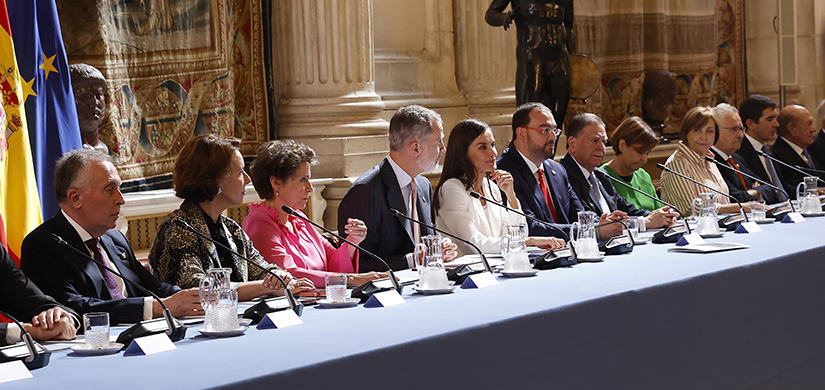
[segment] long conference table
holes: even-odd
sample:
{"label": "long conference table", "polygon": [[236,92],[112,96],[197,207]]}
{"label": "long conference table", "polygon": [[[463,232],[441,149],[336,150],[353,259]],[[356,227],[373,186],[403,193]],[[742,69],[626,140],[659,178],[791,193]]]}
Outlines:
{"label": "long conference table", "polygon": [[185,339],[176,343],[177,349],[148,356],[77,356],[69,350],[54,352],[49,366],[32,372],[34,378],[0,384],[0,389],[65,388],[174,389],[232,388],[344,389],[511,388],[599,389],[825,389],[825,218],[810,218],[803,223],[762,225],[763,231],[751,234],[728,234],[708,242],[734,242],[752,246],[748,249],[708,254],[668,253],[673,244],[638,245],[631,254],[607,257],[603,262],[543,271],[534,277],[513,279],[498,277],[499,285],[473,290],[459,289],[450,295],[424,296],[404,291],[405,304],[384,308],[323,309],[307,306],[302,317],[304,324],[281,329],[259,330],[252,327],[240,338],[210,339],[190,328]]}

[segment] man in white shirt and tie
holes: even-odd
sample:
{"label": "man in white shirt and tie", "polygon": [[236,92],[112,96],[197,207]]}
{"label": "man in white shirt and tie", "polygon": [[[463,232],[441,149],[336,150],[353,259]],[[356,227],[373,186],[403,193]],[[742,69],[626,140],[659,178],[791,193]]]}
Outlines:
{"label": "man in white shirt and tie", "polygon": [[[761,179],[767,181],[780,188],[784,188],[783,183],[775,168],[775,163],[756,152],[760,151],[770,154],[770,150],[765,144],[776,139],[776,129],[778,128],[776,102],[762,95],[751,95],[740,104],[739,111],[740,118],[745,130],[745,136],[739,150],[732,155],[733,160],[741,167],[749,170]],[[786,200],[784,194],[778,192],[773,198],[766,197],[767,203],[774,203]]]}

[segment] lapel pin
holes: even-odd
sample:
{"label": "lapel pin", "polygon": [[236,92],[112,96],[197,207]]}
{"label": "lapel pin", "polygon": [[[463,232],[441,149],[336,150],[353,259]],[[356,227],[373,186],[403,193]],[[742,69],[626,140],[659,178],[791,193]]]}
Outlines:
{"label": "lapel pin", "polygon": [[555,170],[551,170],[551,173],[554,175],[556,175],[556,171]]}
{"label": "lapel pin", "polygon": [[125,252],[124,252],[120,254],[120,258],[123,260],[125,260],[127,256]]}

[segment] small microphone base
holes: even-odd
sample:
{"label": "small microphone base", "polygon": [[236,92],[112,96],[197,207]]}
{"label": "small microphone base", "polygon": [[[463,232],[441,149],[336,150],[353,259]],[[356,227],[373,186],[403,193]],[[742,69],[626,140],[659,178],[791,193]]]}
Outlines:
{"label": "small microphone base", "polygon": [[29,370],[33,370],[47,366],[49,363],[51,352],[46,350],[36,343],[34,344],[37,351],[38,355],[33,361],[27,363],[26,359],[30,356],[29,350],[23,342],[20,343],[0,348],[0,363],[3,363],[16,360],[22,360],[24,364]]}
{"label": "small microphone base", "polygon": [[[169,329],[167,322],[164,318],[158,318],[153,320],[143,321],[128,328],[119,335],[116,341],[122,344],[126,347],[136,338],[142,337],[165,332]],[[179,325],[169,336],[170,340],[174,342],[182,340],[185,336],[187,328],[188,327]]]}
{"label": "small microphone base", "polygon": [[766,214],[766,218],[773,218],[777,221],[781,221],[787,213],[791,212],[790,207],[786,206],[779,206],[767,211]]}
{"label": "small microphone base", "polygon": [[[268,313],[291,309],[286,297],[278,297],[265,299],[260,302],[250,307],[244,311],[243,318],[252,320],[253,324],[259,323]],[[294,310],[298,317],[302,315],[304,306],[298,302]]]}
{"label": "small microphone base", "polygon": [[605,252],[605,255],[616,255],[633,252],[634,243],[628,235],[622,235],[620,236],[616,236],[608,239],[599,244],[599,251]]}
{"label": "small microphone base", "polygon": [[[351,297],[360,299],[360,303],[365,303],[373,294],[394,289],[393,283],[387,278],[370,281],[354,289],[351,294]],[[403,292],[403,285],[401,285],[401,290],[398,292],[400,296]]]}
{"label": "small microphone base", "polygon": [[718,220],[718,224],[719,228],[725,229],[728,231],[735,231],[741,224],[745,218],[740,214],[736,214],[732,215],[728,215]]}
{"label": "small microphone base", "polygon": [[465,264],[451,270],[447,272],[447,276],[448,280],[454,281],[456,285],[460,285],[471,275],[481,273],[485,271],[484,267],[476,268],[473,267],[469,264]]}
{"label": "small microphone base", "polygon": [[549,251],[536,257],[534,264],[534,269],[545,270],[577,265],[577,259],[574,253],[568,248],[556,249],[558,250]]}
{"label": "small microphone base", "polygon": [[[683,224],[682,224],[669,227],[654,234],[652,242],[657,244],[674,243],[678,242],[687,231],[687,227]],[[686,220],[684,223],[687,224]]]}

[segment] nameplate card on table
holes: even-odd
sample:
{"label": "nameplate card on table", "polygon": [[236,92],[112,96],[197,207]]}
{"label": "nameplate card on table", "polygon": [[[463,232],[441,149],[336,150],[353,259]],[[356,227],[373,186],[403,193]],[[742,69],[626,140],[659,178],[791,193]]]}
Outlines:
{"label": "nameplate card on table", "polygon": [[32,378],[33,376],[25,365],[22,360],[14,360],[4,363],[0,363],[0,383],[9,382],[22,379]]}
{"label": "nameplate card on table", "polygon": [[695,232],[691,233],[692,234],[683,235],[675,245],[678,246],[693,245],[697,245],[704,244],[705,242],[701,235]]}
{"label": "nameplate card on table", "polygon": [[483,273],[474,274],[467,277],[461,287],[463,289],[482,288],[490,286],[499,284],[496,278],[489,272],[481,272]]}
{"label": "nameplate card on table", "polygon": [[395,289],[387,291],[376,293],[371,296],[363,306],[369,308],[380,307],[387,307],[405,303],[405,300],[401,296]]}
{"label": "nameplate card on table", "polygon": [[804,222],[805,218],[798,212],[792,212],[787,214],[783,217],[783,218],[781,222],[784,223],[797,223]]}
{"label": "nameplate card on table", "polygon": [[283,328],[291,326],[303,324],[303,322],[299,316],[292,310],[282,310],[275,312],[269,313],[265,316],[263,318],[257,326],[257,329],[264,329]]}
{"label": "nameplate card on table", "polygon": [[762,230],[757,223],[753,221],[744,222],[739,225],[735,231],[735,233],[744,234],[759,232],[763,231]]}
{"label": "nameplate card on table", "polygon": [[176,349],[176,347],[165,333],[160,333],[152,335],[136,338],[131,342],[124,353],[124,356],[149,355],[157,353]]}

